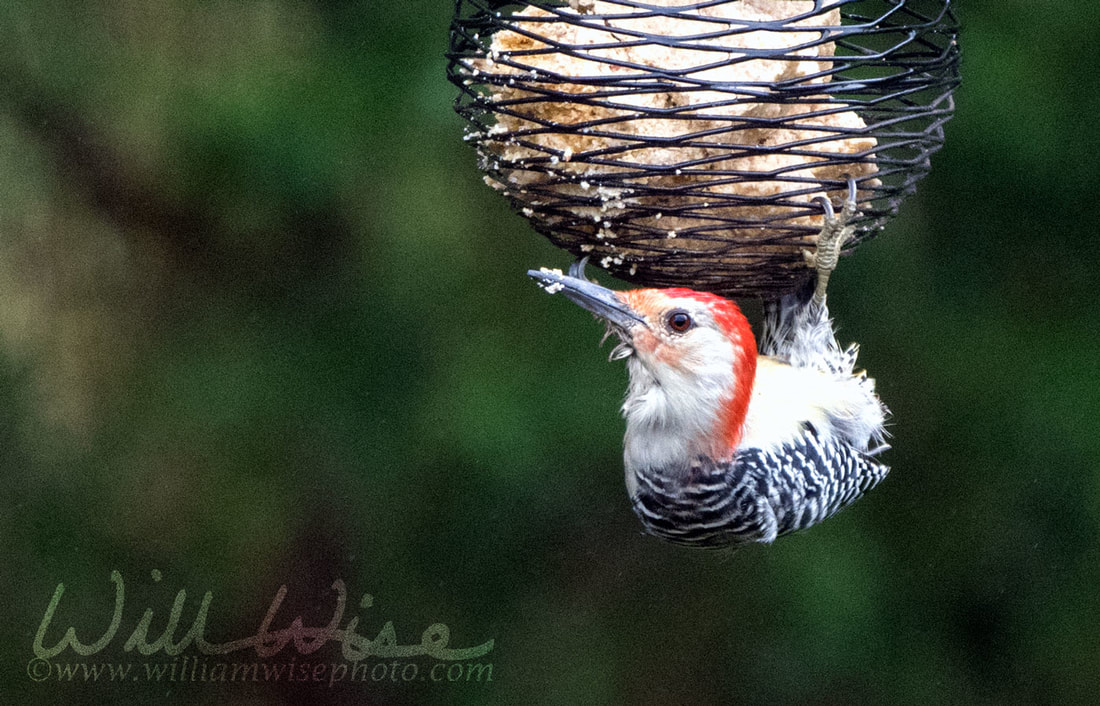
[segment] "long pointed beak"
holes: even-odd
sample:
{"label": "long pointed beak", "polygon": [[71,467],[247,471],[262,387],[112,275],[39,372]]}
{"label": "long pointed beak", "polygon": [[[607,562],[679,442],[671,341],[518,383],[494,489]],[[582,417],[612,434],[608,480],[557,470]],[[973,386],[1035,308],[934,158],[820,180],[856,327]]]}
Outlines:
{"label": "long pointed beak", "polygon": [[585,279],[563,274],[559,272],[544,268],[539,270],[529,270],[527,274],[549,293],[561,293],[575,303],[602,318],[624,333],[637,325],[646,325],[645,319],[622,301],[613,290],[603,287]]}

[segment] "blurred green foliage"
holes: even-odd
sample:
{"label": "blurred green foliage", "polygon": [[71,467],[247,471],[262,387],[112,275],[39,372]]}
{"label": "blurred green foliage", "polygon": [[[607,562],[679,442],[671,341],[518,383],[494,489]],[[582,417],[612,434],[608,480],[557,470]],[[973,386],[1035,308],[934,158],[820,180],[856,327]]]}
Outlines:
{"label": "blurred green foliage", "polygon": [[[808,533],[727,556],[682,551],[641,535],[623,491],[619,411],[626,373],[596,348],[601,328],[566,303],[540,295],[523,271],[568,263],[481,181],[443,74],[451,4],[442,2],[6,0],[0,11],[0,387],[0,544],[4,554],[0,692],[30,703],[941,703],[1086,702],[1094,698],[1100,656],[1100,405],[1097,228],[1100,86],[1096,74],[1100,5],[972,0],[963,7],[964,82],[946,148],[897,221],[843,264],[829,297],[844,338],[856,340],[894,415],[890,480],[851,510]],[[492,682],[318,687],[35,683],[25,674],[34,634],[56,584],[67,585],[55,637],[68,624],[94,638],[110,618],[112,568],[127,577],[129,625],[149,606],[163,618],[178,588],[187,588],[189,617],[205,591],[214,593],[207,636],[215,642],[253,634],[278,586],[289,586],[286,613],[322,625],[331,614],[333,579],[348,583],[350,616],[363,592],[375,597],[360,632],[372,637],[390,619],[403,643],[417,643],[425,625],[447,623],[454,648],[495,640]]]}

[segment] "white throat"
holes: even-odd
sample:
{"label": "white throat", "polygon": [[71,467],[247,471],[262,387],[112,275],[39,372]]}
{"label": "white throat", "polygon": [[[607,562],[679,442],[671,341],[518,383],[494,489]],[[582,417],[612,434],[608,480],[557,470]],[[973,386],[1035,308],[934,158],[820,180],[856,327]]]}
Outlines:
{"label": "white throat", "polygon": [[648,365],[635,354],[627,360],[630,381],[626,398],[622,409],[626,422],[624,445],[624,460],[628,490],[633,497],[636,488],[635,473],[684,467],[699,456],[712,454],[715,432],[721,411],[732,395],[734,382],[732,353],[687,371],[683,368],[661,365]]}

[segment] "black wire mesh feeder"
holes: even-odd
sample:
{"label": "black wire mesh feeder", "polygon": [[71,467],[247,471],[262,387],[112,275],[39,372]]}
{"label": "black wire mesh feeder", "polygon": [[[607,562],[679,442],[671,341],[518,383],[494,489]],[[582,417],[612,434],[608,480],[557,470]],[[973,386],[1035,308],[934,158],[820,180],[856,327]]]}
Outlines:
{"label": "black wire mesh feeder", "polygon": [[824,219],[818,196],[842,200],[854,178],[861,212],[849,250],[881,228],[929,169],[929,158],[943,142],[943,127],[953,112],[952,92],[958,81],[956,23],[948,0],[538,0],[527,3],[457,0],[447,75],[461,89],[455,108],[468,122],[467,140],[476,146],[487,184],[502,192],[551,242],[626,279],[651,286],[688,286],[727,295],[773,297],[793,289],[811,274],[801,252],[812,243]]}

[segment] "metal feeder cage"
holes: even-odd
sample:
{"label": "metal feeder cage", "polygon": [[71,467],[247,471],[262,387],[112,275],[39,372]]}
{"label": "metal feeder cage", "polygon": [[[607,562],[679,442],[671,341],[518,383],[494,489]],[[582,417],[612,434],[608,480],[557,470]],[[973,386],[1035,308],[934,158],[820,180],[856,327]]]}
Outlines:
{"label": "metal feeder cage", "polygon": [[651,286],[689,286],[731,296],[775,297],[800,285],[810,274],[803,257],[823,222],[822,195],[838,203],[848,192],[848,179],[856,180],[860,212],[848,251],[880,230],[927,171],[953,109],[952,92],[958,81],[956,23],[949,0],[587,0],[512,2],[457,0],[447,74],[460,91],[455,108],[468,122],[466,139],[476,147],[487,183],[504,194],[553,243],[625,279]]}

